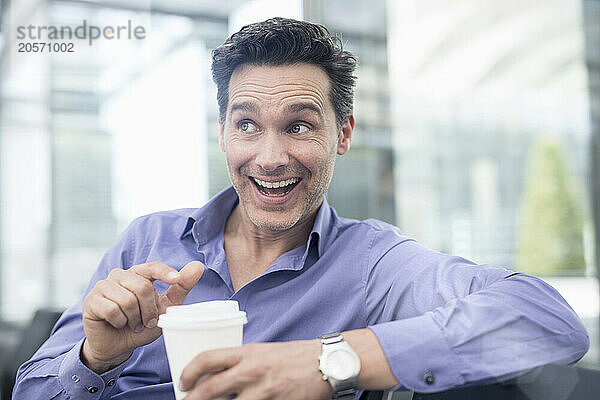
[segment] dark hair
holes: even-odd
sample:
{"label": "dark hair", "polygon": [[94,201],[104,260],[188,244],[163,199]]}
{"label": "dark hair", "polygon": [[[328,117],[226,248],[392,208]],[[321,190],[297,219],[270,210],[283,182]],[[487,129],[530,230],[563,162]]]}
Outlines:
{"label": "dark hair", "polygon": [[342,125],[353,112],[354,87],[356,78],[353,74],[356,66],[356,58],[349,52],[344,50],[340,39],[330,34],[324,26],[307,22],[284,18],[273,18],[265,21],[247,25],[232,35],[220,46],[212,51],[212,71],[213,79],[217,86],[217,98],[221,120],[224,121],[228,102],[228,87],[231,76],[236,68],[244,64],[271,65],[285,65],[305,62],[322,68],[328,75],[331,87],[330,97],[336,116],[338,126]]}

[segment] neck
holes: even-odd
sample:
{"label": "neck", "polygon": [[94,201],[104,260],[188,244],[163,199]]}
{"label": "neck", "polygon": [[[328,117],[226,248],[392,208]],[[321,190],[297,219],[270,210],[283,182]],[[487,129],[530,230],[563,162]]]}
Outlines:
{"label": "neck", "polygon": [[318,207],[309,217],[299,221],[292,228],[282,231],[275,231],[266,229],[262,229],[256,226],[243,211],[243,208],[238,204],[229,216],[225,226],[225,236],[234,240],[245,249],[246,254],[259,258],[276,256],[275,258],[284,253],[305,244],[312,229],[318,211]]}

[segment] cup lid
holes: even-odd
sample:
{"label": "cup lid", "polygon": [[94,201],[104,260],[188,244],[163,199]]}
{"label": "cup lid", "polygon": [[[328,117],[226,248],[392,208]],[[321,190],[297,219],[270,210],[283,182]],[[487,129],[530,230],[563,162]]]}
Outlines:
{"label": "cup lid", "polygon": [[219,300],[191,304],[167,307],[166,313],[159,316],[158,326],[162,328],[183,329],[210,329],[226,327],[236,325],[242,325],[247,322],[246,313],[239,310],[238,302],[233,300]]}

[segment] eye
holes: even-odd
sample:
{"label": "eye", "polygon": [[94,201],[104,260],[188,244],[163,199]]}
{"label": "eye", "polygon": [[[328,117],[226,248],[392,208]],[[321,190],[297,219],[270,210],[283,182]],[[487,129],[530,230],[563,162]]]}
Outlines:
{"label": "eye", "polygon": [[250,133],[256,132],[258,130],[256,126],[251,122],[247,121],[241,121],[238,125],[240,130],[243,132]]}
{"label": "eye", "polygon": [[298,123],[294,123],[296,124],[291,125],[290,130],[291,133],[297,134],[301,134],[307,132],[309,129],[306,125]]}

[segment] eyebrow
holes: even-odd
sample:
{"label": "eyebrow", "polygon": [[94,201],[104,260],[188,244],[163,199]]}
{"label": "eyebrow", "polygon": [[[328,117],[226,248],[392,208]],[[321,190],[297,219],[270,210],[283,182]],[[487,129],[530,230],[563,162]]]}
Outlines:
{"label": "eyebrow", "polygon": [[257,108],[253,103],[249,102],[240,102],[242,103],[237,103],[232,105],[230,110],[230,114],[233,114],[233,112],[238,110],[250,113],[258,114],[258,110]]}
{"label": "eyebrow", "polygon": [[298,113],[306,110],[314,112],[320,116],[321,116],[322,112],[320,108],[317,106],[311,103],[296,103],[291,105],[285,108],[288,112]]}

